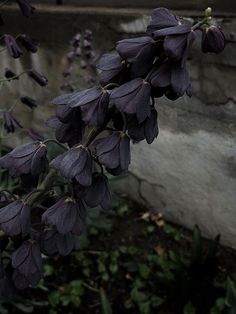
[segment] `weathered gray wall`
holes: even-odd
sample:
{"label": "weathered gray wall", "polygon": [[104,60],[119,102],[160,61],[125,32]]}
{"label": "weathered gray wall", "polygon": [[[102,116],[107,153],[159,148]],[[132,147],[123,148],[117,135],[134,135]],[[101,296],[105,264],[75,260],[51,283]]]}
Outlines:
{"label": "weathered gray wall", "polygon": [[[176,102],[172,102],[165,99],[159,99],[156,104],[159,114],[160,136],[152,145],[138,144],[133,146],[132,163],[129,176],[114,182],[114,188],[118,191],[128,194],[133,198],[158,211],[162,212],[165,218],[192,228],[194,224],[198,224],[206,236],[211,237],[218,233],[222,234],[223,243],[236,248],[236,115],[236,92],[235,88],[236,74],[236,46],[233,35],[236,31],[236,19],[227,17],[222,20],[222,25],[226,32],[232,33],[232,42],[227,45],[225,52],[220,55],[202,55],[197,48],[198,40],[193,48],[192,57],[189,63],[191,75],[193,82],[194,96],[190,99],[184,97]],[[106,51],[114,46],[114,41],[130,33],[143,32],[147,19],[139,11],[139,16],[133,10],[124,14],[120,11],[100,11],[94,16],[90,10],[64,12],[60,9],[56,14],[54,9],[47,12],[43,10],[38,12],[32,20],[16,19],[16,12],[12,10],[6,12],[6,20],[15,22],[10,24],[10,32],[16,33],[19,28],[24,32],[31,31],[31,35],[42,43],[38,56],[33,56],[30,62],[39,67],[50,79],[49,89],[45,89],[44,93],[33,84],[29,85],[26,80],[14,87],[9,87],[8,91],[16,95],[20,92],[24,91],[41,98],[43,109],[31,114],[30,121],[34,120],[39,127],[43,128],[43,121],[49,113],[46,109],[49,99],[57,95],[64,62],[64,55],[67,49],[67,42],[77,30],[89,27],[94,31],[96,47],[98,51]],[[20,67],[24,66],[18,61],[10,66]]]}

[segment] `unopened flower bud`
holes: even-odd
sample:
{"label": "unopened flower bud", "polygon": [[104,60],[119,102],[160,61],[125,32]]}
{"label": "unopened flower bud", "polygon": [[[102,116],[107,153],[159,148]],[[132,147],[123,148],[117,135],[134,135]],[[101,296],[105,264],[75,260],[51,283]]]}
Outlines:
{"label": "unopened flower bud", "polygon": [[205,53],[210,52],[219,53],[224,50],[225,44],[225,38],[224,34],[220,28],[212,25],[204,30],[203,29],[202,38],[202,51]]}

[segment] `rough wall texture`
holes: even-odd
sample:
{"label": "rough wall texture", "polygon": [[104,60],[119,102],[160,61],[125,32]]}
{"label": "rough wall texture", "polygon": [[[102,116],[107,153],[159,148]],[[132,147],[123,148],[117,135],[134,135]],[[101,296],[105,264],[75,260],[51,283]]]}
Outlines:
{"label": "rough wall texture", "polygon": [[[133,146],[132,163],[129,175],[122,179],[114,181],[114,190],[127,194],[131,197],[158,211],[162,212],[165,218],[191,228],[197,223],[207,237],[212,237],[218,233],[222,234],[223,243],[236,248],[236,114],[236,45],[234,37],[236,30],[236,19],[225,17],[222,21],[225,31],[231,33],[230,37],[232,42],[228,44],[223,54],[214,56],[200,54],[196,47],[198,40],[193,48],[190,68],[193,85],[194,95],[191,99],[183,98],[176,102],[172,102],[165,99],[159,99],[156,104],[159,114],[160,136],[152,145],[138,144]],[[14,18],[16,13],[11,10],[5,18],[13,21],[10,32],[16,33],[19,27],[23,32],[32,31],[32,36],[42,43],[40,51],[38,56],[34,56],[30,62],[38,66],[50,78],[50,90],[45,90],[42,103],[57,95],[64,61],[63,57],[67,49],[67,43],[73,34],[79,29],[89,27],[94,31],[97,49],[101,52],[112,48],[116,39],[144,31],[147,19],[145,16],[125,15],[116,13],[112,15],[108,12],[101,13],[91,16],[91,11],[76,12],[69,14],[51,12],[35,15],[34,19],[26,20]],[[9,88],[10,93],[23,91],[27,94],[40,96],[41,91],[23,81],[23,86],[19,86],[19,90]],[[46,110],[41,110],[34,114],[35,123],[42,127],[42,120],[45,119]],[[47,42],[45,42],[45,33],[41,31],[46,28]],[[16,63],[16,69],[23,65]],[[65,46],[59,48],[60,43]]]}
{"label": "rough wall texture", "polygon": [[[175,102],[164,99],[157,100],[156,104],[159,114],[160,133],[158,139],[151,145],[138,144],[133,146],[132,163],[130,171],[131,175],[115,183],[118,190],[136,199],[138,190],[139,201],[152,208],[161,212],[167,219],[191,228],[198,223],[205,236],[212,237],[221,232],[223,242],[230,246],[236,247],[236,121],[236,43],[231,42],[227,46],[224,53],[216,56],[199,54],[196,46],[200,44],[200,37],[193,48],[192,58],[189,62],[194,94],[191,99],[183,98]],[[223,21],[224,29],[232,34],[236,29],[236,20]]]}

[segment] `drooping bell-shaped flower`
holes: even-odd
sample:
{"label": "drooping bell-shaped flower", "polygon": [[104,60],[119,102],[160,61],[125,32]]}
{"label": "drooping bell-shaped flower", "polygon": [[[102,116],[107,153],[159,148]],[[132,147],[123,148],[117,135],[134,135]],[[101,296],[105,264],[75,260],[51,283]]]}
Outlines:
{"label": "drooping bell-shaped flower", "polygon": [[120,55],[122,59],[127,61],[131,66],[131,76],[135,78],[136,77],[140,77],[144,76],[148,73],[152,66],[154,59],[158,55],[158,51],[156,43],[150,36],[146,36],[144,37],[140,37],[122,40],[117,43],[116,49]]}
{"label": "drooping bell-shaped flower", "polygon": [[95,87],[89,89],[83,90],[79,92],[73,93],[68,94],[56,97],[52,102],[53,104],[62,105],[68,105],[66,106],[62,106],[60,110],[64,110],[63,115],[68,115],[72,112],[73,108],[78,108],[79,106],[82,113],[82,118],[85,123],[89,125],[101,125],[103,122],[106,115],[109,103],[109,93],[105,90],[100,87]]}
{"label": "drooping bell-shaped flower", "polygon": [[70,254],[74,247],[74,235],[70,232],[66,234],[61,234],[55,229],[57,228],[52,228],[48,229],[48,228],[41,234],[40,239],[40,247],[43,254],[50,256],[54,255],[58,253],[63,256]]}
{"label": "drooping bell-shaped flower", "polygon": [[135,117],[131,118],[131,119],[128,124],[128,133],[130,137],[134,142],[138,142],[143,140],[146,139],[147,143],[151,144],[158,135],[159,131],[158,130],[158,125],[157,120],[158,116],[157,111],[153,108],[151,111],[151,115],[144,120],[140,125]]}
{"label": "drooping bell-shaped flower", "polygon": [[27,174],[31,174],[34,178],[35,177],[39,176],[44,170],[46,163],[46,158],[47,150],[46,145],[39,141],[34,142],[22,145],[16,148],[1,158],[0,159],[0,167],[4,168],[9,170],[11,176],[19,176]]}
{"label": "drooping bell-shaped flower", "polygon": [[96,148],[96,154],[98,157],[100,163],[104,165],[107,169],[112,170],[120,169],[118,172],[127,171],[130,163],[130,140],[128,136],[122,132],[114,132],[114,133],[106,137],[96,140],[94,144]]}
{"label": "drooping bell-shaped flower", "polygon": [[77,144],[80,143],[83,137],[85,129],[85,125],[81,117],[81,113],[80,108],[76,108],[73,110],[73,114],[68,122],[61,122],[61,120],[56,116],[51,117],[47,122],[47,125],[52,128],[55,129],[55,135],[57,140],[61,143],[68,143],[69,147],[72,147]]}
{"label": "drooping bell-shaped flower", "polygon": [[84,205],[83,201],[79,200],[76,201],[70,197],[66,197],[61,199],[55,204],[46,210],[42,217],[42,221],[51,226],[55,226],[59,233],[64,235],[70,232],[77,235],[81,234],[84,228],[86,216],[86,209]]}
{"label": "drooping bell-shaped flower", "polygon": [[165,52],[170,59],[174,61],[178,61],[182,60],[182,67],[187,59],[188,53],[188,52],[192,44],[195,39],[195,33],[192,29],[192,25],[190,23],[186,23],[184,24],[179,24],[175,27],[171,27],[159,30],[154,32],[154,36],[157,41],[159,37],[160,38],[164,38],[163,48]]}
{"label": "drooping bell-shaped flower", "polygon": [[14,268],[13,279],[16,288],[20,289],[24,289],[29,286],[36,286],[41,278],[42,276],[42,258],[39,245],[38,243],[34,241],[29,239],[24,242],[12,255],[12,267]]}
{"label": "drooping bell-shaped flower", "polygon": [[78,182],[83,186],[87,186],[91,185],[92,181],[92,159],[90,151],[85,147],[79,145],[75,146],[68,151],[52,160],[50,164],[51,167],[59,171],[61,175],[68,179],[74,179]]}
{"label": "drooping bell-shaped flower", "polygon": [[23,237],[29,233],[30,229],[30,207],[24,202],[20,200],[17,200],[5,206],[0,209],[0,226],[1,230],[5,232],[8,235],[13,236],[17,235],[22,234]]}
{"label": "drooping bell-shaped flower", "polygon": [[124,84],[119,87],[114,89],[111,94],[110,99],[113,104],[121,111],[130,114],[135,114],[140,124],[150,115],[150,107],[151,85],[146,81],[140,78],[136,78],[136,79]]}
{"label": "drooping bell-shaped flower", "polygon": [[14,133],[16,128],[22,128],[21,124],[18,122],[12,114],[12,113],[8,111],[4,111],[6,112],[3,112],[3,124],[4,128],[7,132],[8,133]]}
{"label": "drooping bell-shaped flower", "polygon": [[110,83],[122,83],[127,80],[128,80],[129,76],[129,65],[126,61],[121,59],[120,55],[116,52],[114,53],[108,53],[103,55],[100,59],[96,65],[96,66],[99,71],[99,75],[100,81],[102,85],[106,85]]}
{"label": "drooping bell-shaped flower", "polygon": [[179,21],[180,20],[167,9],[165,8],[157,8],[153,10],[151,16],[151,20],[147,27],[147,32],[150,36],[154,32],[161,29],[177,26]]}
{"label": "drooping bell-shaped flower", "polygon": [[157,67],[155,71],[154,70],[149,80],[152,87],[156,89],[159,89],[165,93],[167,92],[168,95],[172,94],[173,94],[172,99],[176,99],[182,96],[186,93],[190,97],[192,93],[191,88],[191,83],[190,78],[185,65],[182,68],[182,62],[175,62],[167,60]]}
{"label": "drooping bell-shaped flower", "polygon": [[100,205],[103,209],[107,209],[111,208],[111,194],[109,189],[108,180],[106,176],[98,173],[94,173],[93,175],[92,184],[86,191],[84,196],[83,197],[84,200],[88,207],[92,207],[92,208]]}

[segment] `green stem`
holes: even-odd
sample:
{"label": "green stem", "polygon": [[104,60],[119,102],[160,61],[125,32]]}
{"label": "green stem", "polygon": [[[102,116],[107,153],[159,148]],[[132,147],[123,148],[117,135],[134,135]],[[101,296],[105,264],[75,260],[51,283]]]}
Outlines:
{"label": "green stem", "polygon": [[46,144],[50,142],[54,143],[61,147],[63,150],[67,151],[68,149],[68,148],[56,140],[54,139],[48,139],[44,141],[43,140],[43,144]]}
{"label": "green stem", "polygon": [[37,188],[38,189],[34,191],[36,192],[32,194],[27,198],[27,203],[30,205],[32,205],[40,199],[49,189],[54,182],[55,178],[57,175],[56,170],[52,169],[51,169],[43,181]]}
{"label": "green stem", "polygon": [[92,129],[92,130],[88,136],[88,138],[84,145],[84,146],[88,147],[95,139],[99,134],[105,130],[107,125],[110,121],[112,117],[113,113],[114,115],[115,108],[113,107],[114,108],[110,108],[105,119],[103,125],[102,123],[101,127]]}
{"label": "green stem", "polygon": [[19,74],[7,79],[2,79],[1,78],[0,83],[2,82],[5,82],[13,80],[18,78],[24,74],[30,71],[29,69],[27,70],[26,70],[22,72]]}
{"label": "green stem", "polygon": [[196,30],[197,29],[201,26],[208,23],[209,20],[211,20],[211,17],[209,16],[207,17],[205,17],[205,18],[194,25],[193,24],[192,30]]}

